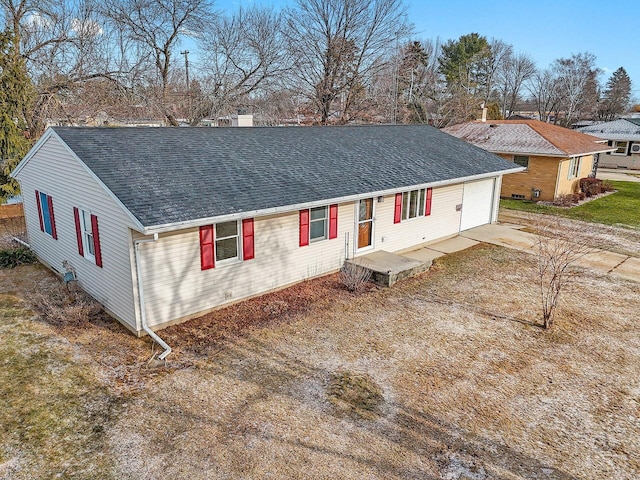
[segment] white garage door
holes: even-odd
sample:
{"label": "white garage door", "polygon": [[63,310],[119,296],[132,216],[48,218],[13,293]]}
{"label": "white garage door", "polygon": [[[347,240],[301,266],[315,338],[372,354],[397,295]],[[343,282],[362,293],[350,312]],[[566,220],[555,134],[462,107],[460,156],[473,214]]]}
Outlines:
{"label": "white garage door", "polygon": [[495,179],[488,179],[479,181],[464,183],[463,201],[460,230],[462,231],[486,224],[490,223],[493,207]]}

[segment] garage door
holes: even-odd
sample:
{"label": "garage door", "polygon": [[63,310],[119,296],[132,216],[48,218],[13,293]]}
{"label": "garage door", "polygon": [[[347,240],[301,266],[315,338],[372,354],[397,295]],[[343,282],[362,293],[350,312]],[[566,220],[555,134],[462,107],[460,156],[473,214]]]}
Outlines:
{"label": "garage door", "polygon": [[464,183],[462,214],[460,230],[467,230],[482,225],[490,223],[493,208],[494,190],[495,179]]}

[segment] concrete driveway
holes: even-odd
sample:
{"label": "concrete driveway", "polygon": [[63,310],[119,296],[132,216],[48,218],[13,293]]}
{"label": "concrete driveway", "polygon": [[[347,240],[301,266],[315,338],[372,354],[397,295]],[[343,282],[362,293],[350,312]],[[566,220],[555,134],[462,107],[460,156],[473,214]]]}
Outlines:
{"label": "concrete driveway", "polygon": [[605,180],[623,181],[640,183],[640,170],[609,169],[599,168],[597,172],[597,178]]}
{"label": "concrete driveway", "polygon": [[[472,240],[511,248],[531,254],[536,254],[535,247],[537,240],[537,235],[522,231],[520,226],[501,224],[492,224],[477,227],[461,233],[460,236]],[[598,250],[583,257],[576,262],[578,266],[634,281],[640,282],[640,258],[632,257],[603,250]]]}

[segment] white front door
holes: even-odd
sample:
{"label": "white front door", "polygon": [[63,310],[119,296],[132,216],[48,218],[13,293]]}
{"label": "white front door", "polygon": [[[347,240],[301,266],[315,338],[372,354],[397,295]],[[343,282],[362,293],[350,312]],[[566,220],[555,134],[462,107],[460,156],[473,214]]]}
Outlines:
{"label": "white front door", "polygon": [[494,201],[495,179],[490,179],[465,183],[463,187],[463,199],[460,231],[467,230],[482,225],[491,223]]}
{"label": "white front door", "polygon": [[357,251],[373,247],[374,229],[374,215],[373,217],[374,202],[373,198],[359,200],[358,204],[356,238]]}

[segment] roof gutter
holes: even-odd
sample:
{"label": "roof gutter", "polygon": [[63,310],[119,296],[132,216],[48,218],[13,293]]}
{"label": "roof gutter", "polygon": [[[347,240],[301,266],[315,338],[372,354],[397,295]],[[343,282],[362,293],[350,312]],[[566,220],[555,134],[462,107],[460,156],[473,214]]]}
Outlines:
{"label": "roof gutter", "polygon": [[146,310],[143,286],[142,271],[141,262],[142,264],[142,258],[140,254],[140,244],[152,243],[158,240],[158,233],[154,234],[152,239],[139,239],[134,241],[135,258],[139,301],[142,329],[157,343],[164,349],[163,353],[158,356],[159,360],[165,360],[172,350],[170,346],[161,338],[148,326],[146,316]]}
{"label": "roof gutter", "polygon": [[[615,151],[617,149],[615,148],[608,147],[605,149],[580,153],[564,153],[558,154],[534,152],[525,152],[503,151],[492,151],[490,152],[496,154],[517,155],[523,155],[541,157],[545,157],[566,158],[584,156]],[[512,173],[511,171],[506,173]]]}
{"label": "roof gutter", "polygon": [[142,233],[149,235],[197,227],[208,224],[237,220],[250,217],[274,215],[331,204],[355,201],[366,198],[389,195],[404,191],[426,188],[440,187],[493,177],[500,175],[525,171],[524,167],[518,166],[510,169],[440,181],[420,184],[398,188],[388,189],[352,195],[290,205],[280,206],[257,210],[244,211],[236,213],[222,215],[166,224],[145,227]]}

